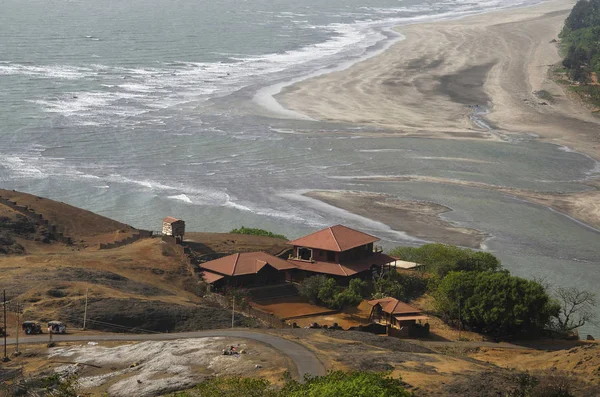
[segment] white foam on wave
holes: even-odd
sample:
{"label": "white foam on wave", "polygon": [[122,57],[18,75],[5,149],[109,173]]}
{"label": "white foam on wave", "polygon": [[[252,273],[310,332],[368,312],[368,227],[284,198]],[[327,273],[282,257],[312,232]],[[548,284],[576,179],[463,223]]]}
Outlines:
{"label": "white foam on wave", "polygon": [[179,200],[180,201],[190,204],[192,203],[192,201],[188,196],[184,194],[179,194],[181,195],[168,196],[169,199]]}
{"label": "white foam on wave", "polygon": [[0,75],[20,75],[32,77],[54,79],[64,79],[71,80],[80,79],[96,75],[95,71],[91,68],[65,65],[31,65],[9,62],[0,62]]}

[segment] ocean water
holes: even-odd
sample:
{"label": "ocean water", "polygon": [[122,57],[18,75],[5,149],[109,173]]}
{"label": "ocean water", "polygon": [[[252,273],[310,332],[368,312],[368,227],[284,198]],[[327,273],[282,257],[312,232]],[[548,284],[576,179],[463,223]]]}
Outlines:
{"label": "ocean water", "polygon": [[[314,121],[282,109],[271,96],[282,85],[372,56],[402,37],[390,30],[395,25],[462,16],[496,9],[534,4],[530,0],[452,1],[386,0],[277,1],[137,0],[3,0],[0,12],[0,185],[67,202],[142,228],[157,229],[163,216],[170,215],[185,218],[189,230],[226,231],[241,225],[264,228],[295,237],[338,222],[381,236],[387,246],[421,243],[403,232],[301,196],[311,189],[337,189],[388,193],[399,198],[434,201],[455,210],[443,216],[464,226],[476,228],[491,235],[483,247],[500,256],[505,266],[523,277],[544,276],[552,282],[595,290],[600,282],[600,233],[548,209],[503,194],[476,189],[419,182],[385,183],[359,180],[362,176],[433,176],[545,191],[575,192],[587,189],[580,182],[600,172],[597,162],[568,148],[538,142],[524,130],[522,138],[505,142],[473,142],[407,138],[373,138],[368,127]],[[600,335],[600,329],[589,327],[581,331]]]}

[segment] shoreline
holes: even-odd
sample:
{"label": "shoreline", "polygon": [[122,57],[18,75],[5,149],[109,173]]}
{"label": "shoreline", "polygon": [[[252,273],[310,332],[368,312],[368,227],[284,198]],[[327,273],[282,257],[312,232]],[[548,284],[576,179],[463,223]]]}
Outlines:
{"label": "shoreline", "polygon": [[[503,9],[451,19],[402,25],[394,29],[406,39],[395,42],[386,50],[369,58],[360,60],[343,70],[334,70],[284,86],[274,99],[284,108],[317,120],[378,126],[397,136],[420,136],[437,138],[498,139],[494,134],[471,121],[472,105],[487,106],[490,112],[482,118],[504,134],[535,133],[541,140],[565,146],[600,160],[600,138],[595,132],[600,126],[600,118],[596,118],[584,107],[567,98],[562,88],[546,75],[550,67],[560,61],[557,44],[550,42],[556,38],[565,19],[575,2],[571,0],[554,0],[516,8]],[[534,93],[545,89],[555,96],[555,103],[545,105]]]}
{"label": "shoreline", "polygon": [[[317,120],[376,126],[383,129],[369,136],[386,136],[499,141],[527,133],[537,140],[566,148],[599,162],[600,154],[600,118],[596,117],[584,106],[568,98],[562,87],[551,79],[550,72],[560,58],[557,45],[554,41],[575,2],[571,0],[553,0],[530,6],[498,10],[449,20],[403,25],[395,29],[406,38],[395,43],[387,50],[371,58],[357,62],[346,70],[336,71],[287,86],[275,99],[283,106]],[[556,211],[595,230],[600,229],[600,188],[596,174],[581,182],[591,189],[582,193],[549,193],[463,181],[408,175],[399,179],[458,184],[501,192]],[[543,102],[535,93],[544,89],[554,96],[552,103]],[[397,178],[391,177],[378,180],[392,182]],[[476,115],[481,107],[487,112]],[[477,123],[479,117],[485,124]]]}
{"label": "shoreline", "polygon": [[451,208],[429,201],[403,200],[397,199],[390,195],[379,193],[339,190],[314,190],[302,194],[305,196],[363,217],[384,223],[394,230],[401,230],[410,236],[429,242],[437,242],[471,248],[480,249],[489,236],[474,229],[462,227],[441,217],[444,213],[453,212]]}

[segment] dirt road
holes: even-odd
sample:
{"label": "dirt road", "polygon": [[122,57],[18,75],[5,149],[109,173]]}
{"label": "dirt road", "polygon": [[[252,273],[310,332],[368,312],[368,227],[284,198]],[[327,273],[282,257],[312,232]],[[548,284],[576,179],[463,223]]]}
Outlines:
{"label": "dirt road", "polygon": [[[299,379],[303,379],[305,374],[316,376],[321,376],[326,374],[325,368],[313,352],[300,344],[269,334],[244,330],[212,330],[210,331],[202,331],[179,333],[157,334],[129,335],[125,334],[121,335],[53,335],[53,340],[57,342],[80,341],[152,341],[182,339],[210,337],[236,337],[250,339],[267,344],[286,355],[290,358],[296,367]],[[31,336],[20,338],[19,344],[44,343],[48,341],[48,335]],[[15,338],[7,338],[7,344],[15,344]]]}

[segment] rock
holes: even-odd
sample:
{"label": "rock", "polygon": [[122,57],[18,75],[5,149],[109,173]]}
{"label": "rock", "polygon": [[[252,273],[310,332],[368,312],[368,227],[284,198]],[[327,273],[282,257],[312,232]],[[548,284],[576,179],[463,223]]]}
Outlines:
{"label": "rock", "polygon": [[589,341],[595,341],[594,337],[593,336],[588,334],[586,340]]}

